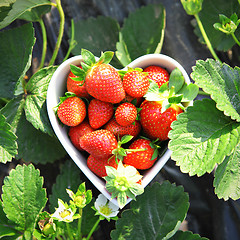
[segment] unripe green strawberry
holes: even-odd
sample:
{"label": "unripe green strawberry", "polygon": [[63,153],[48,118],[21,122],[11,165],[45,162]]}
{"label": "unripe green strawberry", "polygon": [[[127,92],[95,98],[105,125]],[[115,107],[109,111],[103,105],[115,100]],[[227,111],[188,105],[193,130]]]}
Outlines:
{"label": "unripe green strawberry", "polygon": [[131,70],[124,74],[123,79],[123,85],[125,92],[129,95],[133,97],[143,97],[147,91],[149,87],[150,84],[148,79],[146,76],[147,74],[142,72],[138,70]]}
{"label": "unripe green strawberry", "polygon": [[96,99],[92,99],[88,107],[88,115],[90,126],[95,129],[97,129],[101,127],[109,121],[112,117],[114,113],[114,111],[112,103],[106,102]]}
{"label": "unripe green strawberry", "polygon": [[101,130],[96,130],[90,133],[86,134],[80,138],[80,146],[86,151],[94,157],[99,158],[108,158],[112,156],[112,151],[117,148],[118,144],[116,138],[113,133],[109,131],[104,129],[99,129]]}
{"label": "unripe green strawberry", "polygon": [[62,102],[60,103],[57,110],[57,114],[59,118],[62,123],[68,126],[76,126],[82,122],[86,116],[86,106],[84,102],[79,98],[75,96],[67,98]]}
{"label": "unripe green strawberry", "polygon": [[151,65],[144,69],[145,70],[143,71],[148,73],[147,78],[152,80],[157,83],[160,88],[161,86],[161,85],[169,81],[169,72],[165,69],[159,66]]}
{"label": "unripe green strawberry", "polygon": [[154,163],[157,159],[157,153],[155,156],[155,148],[151,145],[151,141],[147,139],[138,139],[134,141],[129,147],[130,150],[142,149],[146,149],[143,151],[134,151],[127,154],[128,155],[124,157],[123,162],[124,163],[133,166],[137,169],[141,169],[142,170],[147,169],[153,166]]}
{"label": "unripe green strawberry", "polygon": [[126,103],[128,102],[124,103],[123,103],[118,106],[115,112],[115,118],[119,125],[123,126],[127,126],[131,124],[136,120],[137,116],[137,110],[135,106],[131,103]]}
{"label": "unripe green strawberry", "polygon": [[86,134],[94,131],[94,129],[90,126],[89,122],[85,119],[83,122],[76,126],[72,127],[69,128],[69,132],[68,132],[70,139],[73,144],[78,150],[82,151],[84,150],[80,147],[80,143],[79,142],[81,137]]}

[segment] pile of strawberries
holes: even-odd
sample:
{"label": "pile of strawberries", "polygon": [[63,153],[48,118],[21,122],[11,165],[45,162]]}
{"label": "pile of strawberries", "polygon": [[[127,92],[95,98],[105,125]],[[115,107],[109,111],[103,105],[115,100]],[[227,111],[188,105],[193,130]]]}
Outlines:
{"label": "pile of strawberries", "polygon": [[69,136],[74,146],[81,151],[85,151],[88,153],[87,164],[90,170],[100,177],[106,177],[106,171],[105,166],[117,167],[119,161],[132,166],[139,170],[143,170],[152,167],[158,156],[158,151],[157,141],[164,141],[168,139],[168,134],[171,123],[175,120],[177,115],[184,110],[176,104],[171,104],[163,109],[163,104],[167,98],[162,94],[161,98],[156,100],[150,100],[144,97],[149,95],[149,91],[155,87],[159,88],[163,85],[167,86],[169,79],[169,72],[160,66],[149,66],[144,69],[137,68],[124,71],[118,71],[109,64],[113,56],[113,52],[104,52],[98,61],[96,61],[94,55],[86,50],[82,49],[82,53],[83,60],[79,66],[71,65],[71,71],[66,79],[67,83],[67,89],[66,96],[60,98],[60,102],[57,109],[57,115],[61,122],[69,127]]}

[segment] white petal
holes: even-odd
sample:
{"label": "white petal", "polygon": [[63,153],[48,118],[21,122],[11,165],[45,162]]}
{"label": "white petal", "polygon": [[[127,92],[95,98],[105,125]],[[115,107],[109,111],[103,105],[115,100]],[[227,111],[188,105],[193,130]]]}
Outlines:
{"label": "white petal", "polygon": [[99,206],[103,206],[106,205],[107,201],[107,199],[103,194],[99,194],[99,195],[94,204],[94,205],[97,210],[99,210]]}
{"label": "white petal", "polygon": [[111,202],[109,202],[108,205],[111,210],[112,208],[112,212],[117,212],[117,214],[115,215],[117,215],[119,211],[118,212],[119,209],[120,208]]}

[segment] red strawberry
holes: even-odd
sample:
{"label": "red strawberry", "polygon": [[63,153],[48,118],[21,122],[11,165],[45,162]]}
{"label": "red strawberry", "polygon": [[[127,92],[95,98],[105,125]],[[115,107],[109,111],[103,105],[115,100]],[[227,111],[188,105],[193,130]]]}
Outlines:
{"label": "red strawberry", "polygon": [[82,122],[86,116],[86,106],[84,102],[79,98],[75,96],[67,98],[64,98],[63,102],[60,103],[57,110],[57,114],[59,118],[62,123],[68,126],[76,126]]}
{"label": "red strawberry", "polygon": [[115,158],[116,157],[109,158],[111,159],[107,158],[99,159],[94,157],[91,155],[90,154],[87,160],[87,165],[92,172],[96,174],[96,175],[100,177],[104,177],[107,176],[106,171],[106,166],[110,166],[116,168],[117,168],[117,164]]}
{"label": "red strawberry", "polygon": [[183,112],[183,111],[180,107],[175,104],[173,104],[167,109],[162,113],[161,112],[162,107],[162,103],[157,101],[144,101],[142,105],[141,106],[140,116],[140,120],[143,130],[148,136],[149,138],[153,139],[157,139],[157,138],[162,141],[168,139],[168,134],[171,129],[170,125],[176,118],[179,113]]}
{"label": "red strawberry", "polygon": [[118,144],[116,138],[113,133],[109,131],[104,129],[99,129],[101,130],[96,130],[90,133],[86,134],[80,138],[80,146],[86,151],[90,154],[97,158],[108,158],[112,155],[112,151],[117,148]]}
{"label": "red strawberry", "polygon": [[134,137],[132,138],[136,138],[139,134],[141,130],[141,125],[139,121],[137,120],[136,119],[135,123],[127,126],[122,126],[118,124],[115,118],[113,118],[103,127],[106,129],[110,131],[118,138],[118,137],[121,138],[125,135],[130,135]]}
{"label": "red strawberry", "polygon": [[125,90],[124,92],[122,81],[120,76],[117,70],[109,64],[100,63],[93,66],[86,76],[86,88],[89,94],[98,99],[102,101],[113,103],[118,103],[122,101],[125,97]]}
{"label": "red strawberry", "polygon": [[136,120],[137,116],[137,110],[135,106],[131,103],[122,103],[122,104],[118,106],[115,112],[115,118],[119,125],[123,126],[127,126],[131,124]]}
{"label": "red strawberry", "polygon": [[[86,89],[86,87],[84,81],[80,81],[74,80],[74,78],[77,79],[77,76],[73,74],[73,73],[71,70],[70,72],[67,79],[67,91],[75,94],[79,97],[83,97],[88,98],[90,97]],[[80,66],[76,66],[81,68],[83,68]]]}
{"label": "red strawberry", "polygon": [[76,148],[81,151],[83,151],[83,150],[80,146],[79,141],[82,136],[86,134],[94,131],[94,129],[90,126],[89,122],[85,119],[83,122],[76,126],[72,127],[69,128],[69,134],[68,132],[71,141]]}
{"label": "red strawberry", "polygon": [[157,83],[159,87],[163,84],[169,81],[169,72],[165,69],[159,66],[151,65],[144,69],[144,72],[148,72],[147,78],[152,80],[156,82]]}
{"label": "red strawberry", "polygon": [[146,139],[136,139],[129,147],[129,149],[146,149],[143,151],[138,151],[134,152],[134,151],[127,154],[128,155],[124,157],[123,162],[124,163],[133,166],[138,169],[142,169],[142,170],[150,168],[154,163],[157,159],[157,154],[153,154],[155,153],[155,148],[151,145],[151,141]]}
{"label": "red strawberry", "polygon": [[143,97],[147,91],[149,87],[150,84],[148,79],[146,76],[147,74],[142,72],[138,70],[131,70],[124,74],[123,79],[123,87],[127,94],[133,97]]}
{"label": "red strawberry", "polygon": [[89,122],[92,128],[97,129],[99,128],[108,122],[112,117],[114,113],[114,111],[112,103],[104,102],[100,100],[96,99],[92,99],[88,107],[88,114]]}

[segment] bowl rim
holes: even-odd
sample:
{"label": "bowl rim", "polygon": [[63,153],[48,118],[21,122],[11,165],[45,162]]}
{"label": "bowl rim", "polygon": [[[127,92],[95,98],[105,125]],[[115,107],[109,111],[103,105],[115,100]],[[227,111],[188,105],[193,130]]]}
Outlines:
{"label": "bowl rim", "polygon": [[[48,87],[46,101],[48,115],[53,129],[60,142],[70,157],[85,175],[101,193],[117,206],[118,206],[117,199],[111,199],[111,195],[105,188],[105,184],[104,180],[95,175],[87,166],[86,160],[82,153],[74,147],[69,138],[67,132],[68,127],[60,124],[55,112],[54,108],[58,105],[60,96],[63,96],[66,89],[66,82],[67,76],[70,71],[70,64],[78,65],[83,59],[81,55],[71,57],[58,66],[51,79]],[[132,68],[139,67],[143,68],[153,64],[161,66],[165,68],[170,72],[177,67],[182,73],[187,84],[191,82],[189,77],[187,73],[183,67],[174,59],[166,55],[162,54],[157,54],[147,54],[140,57],[134,60],[129,64],[121,70],[127,70],[129,66]],[[145,170],[143,179],[142,180],[142,184],[144,188],[149,184],[163,167],[170,158],[172,153],[167,147],[167,149],[162,156],[158,158],[153,167],[147,170]],[[133,199],[129,198],[128,197],[127,204]],[[100,59],[96,57],[96,60]]]}

